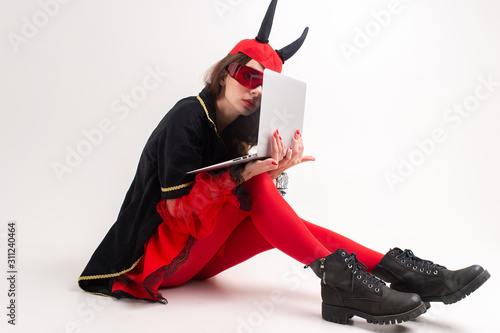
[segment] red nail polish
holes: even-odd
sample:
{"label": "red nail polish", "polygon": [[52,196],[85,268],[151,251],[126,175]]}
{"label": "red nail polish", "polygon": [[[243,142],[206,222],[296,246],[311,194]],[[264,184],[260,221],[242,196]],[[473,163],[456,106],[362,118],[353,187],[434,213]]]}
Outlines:
{"label": "red nail polish", "polygon": [[277,134],[279,134],[279,130],[278,129],[276,130]]}
{"label": "red nail polish", "polygon": [[278,165],[278,163],[274,161],[271,163],[274,165]]}
{"label": "red nail polish", "polygon": [[300,132],[297,128],[296,134],[297,132],[297,135],[300,135]]}
{"label": "red nail polish", "polygon": [[279,136],[279,139],[282,140],[281,136]]}
{"label": "red nail polish", "polygon": [[295,135],[294,138],[296,141],[298,139],[297,135]]}
{"label": "red nail polish", "polygon": [[292,150],[292,146],[290,146],[289,149]]}
{"label": "red nail polish", "polygon": [[275,139],[277,136],[277,134],[275,133],[273,135]]}

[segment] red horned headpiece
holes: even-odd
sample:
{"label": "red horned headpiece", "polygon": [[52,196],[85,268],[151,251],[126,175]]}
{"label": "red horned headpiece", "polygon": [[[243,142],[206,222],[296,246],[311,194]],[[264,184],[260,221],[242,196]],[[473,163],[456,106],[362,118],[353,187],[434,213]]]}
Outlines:
{"label": "red horned headpiece", "polygon": [[302,45],[308,33],[308,27],[305,28],[301,36],[295,41],[279,50],[274,50],[269,44],[269,37],[272,25],[277,2],[277,0],[272,0],[264,18],[257,36],[253,39],[246,39],[239,42],[228,54],[234,54],[241,52],[262,64],[264,67],[272,70],[281,73],[282,67],[285,61],[292,57]]}

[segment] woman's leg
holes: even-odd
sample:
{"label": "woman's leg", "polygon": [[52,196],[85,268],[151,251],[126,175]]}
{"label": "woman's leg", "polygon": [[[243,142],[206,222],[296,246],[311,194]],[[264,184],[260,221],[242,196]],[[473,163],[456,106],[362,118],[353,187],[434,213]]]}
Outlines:
{"label": "woman's leg", "polygon": [[250,218],[247,218],[235,228],[229,237],[226,242],[223,256],[215,255],[200,271],[195,277],[195,279],[206,279],[212,277],[229,268],[237,265],[260,253],[274,248],[257,230]]}
{"label": "woman's leg", "polygon": [[[206,279],[212,277],[225,270],[241,263],[260,253],[275,248],[267,240],[263,238],[250,219],[248,218],[237,226],[226,241],[225,251],[223,256],[214,256],[195,277],[197,279]],[[355,252],[360,261],[366,264],[370,273],[379,262],[384,255],[357,243],[346,237],[327,229],[306,221],[302,220],[305,225],[318,241],[319,241],[332,253],[340,248],[351,252]]]}
{"label": "woman's leg", "polygon": [[[308,264],[318,258],[326,256],[331,253],[312,234],[293,210],[282,197],[267,173],[264,173],[254,177],[245,183],[245,188],[249,190],[252,202],[250,217],[258,233],[270,244],[295,259],[303,263]],[[211,259],[225,242],[236,227],[248,216],[248,212],[244,212],[227,203],[223,208],[216,226],[208,237],[198,240],[190,249],[189,259],[179,267],[177,271],[162,282],[162,287],[179,285],[194,277]]]}
{"label": "woman's leg", "polygon": [[367,248],[341,235],[303,220],[297,215],[277,190],[269,176],[265,173],[257,176],[254,182],[249,182],[247,187],[252,194],[252,209],[250,213],[253,223],[261,235],[270,243],[281,251],[303,263],[308,264],[319,258],[325,257],[339,248],[345,249],[350,252],[355,252],[360,260],[371,270],[376,266],[384,255]]}
{"label": "woman's leg", "polygon": [[332,253],[339,249],[344,249],[350,253],[356,253],[357,257],[363,264],[367,266],[367,271],[370,272],[376,267],[383,257],[385,255],[383,254],[368,248],[346,237],[318,225],[303,220],[303,222],[315,237]]}
{"label": "woman's leg", "polygon": [[218,221],[213,231],[205,238],[197,240],[190,249],[188,260],[184,263],[170,276],[162,281],[160,287],[169,287],[181,285],[191,279],[211,260],[233,231],[242,221],[249,218],[249,213],[241,210],[227,202],[221,211]]}
{"label": "woman's leg", "polygon": [[276,188],[276,186],[267,173],[256,175],[246,183],[245,188],[249,190],[251,194],[252,206],[250,213],[250,217],[255,227],[262,237],[275,247],[291,257],[304,264],[308,264],[317,259],[329,255],[331,252],[317,240],[305,225],[301,219],[283,198]]}

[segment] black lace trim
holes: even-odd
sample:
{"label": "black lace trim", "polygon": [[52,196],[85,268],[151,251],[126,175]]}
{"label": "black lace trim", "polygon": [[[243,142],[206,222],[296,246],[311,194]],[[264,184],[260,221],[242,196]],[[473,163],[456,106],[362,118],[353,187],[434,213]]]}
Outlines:
{"label": "black lace trim", "polygon": [[229,173],[231,178],[235,181],[238,186],[243,184],[245,181],[244,177],[240,174],[243,170],[243,168],[239,165],[237,166],[233,166],[229,168]]}
{"label": "black lace trim", "polygon": [[244,211],[250,211],[251,207],[251,201],[250,192],[246,189],[244,189],[244,179],[241,174],[244,168],[244,164],[239,164],[241,165],[236,165],[229,168],[229,173],[231,178],[237,183],[237,187],[231,192],[233,195],[237,196],[240,206],[239,208]]}
{"label": "black lace trim", "polygon": [[148,276],[146,278],[143,282],[143,286],[153,299],[158,301],[162,303],[167,303],[167,300],[163,297],[161,293],[155,290],[162,281],[170,276],[176,272],[178,268],[188,260],[191,248],[195,243],[197,239],[193,236],[189,235],[187,242],[182,251],[167,265],[160,268]]}
{"label": "black lace trim", "polygon": [[251,201],[250,192],[246,189],[244,189],[243,185],[238,185],[231,193],[239,198],[238,199],[240,205],[239,209],[245,211],[250,211],[251,209]]}

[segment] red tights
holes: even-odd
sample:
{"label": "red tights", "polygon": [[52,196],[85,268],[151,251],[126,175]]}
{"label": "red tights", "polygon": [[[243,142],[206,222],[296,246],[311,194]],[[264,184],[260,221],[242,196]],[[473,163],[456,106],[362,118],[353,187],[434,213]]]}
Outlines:
{"label": "red tights", "polygon": [[[211,277],[250,258],[259,253],[276,248],[295,259],[304,264],[308,264],[317,259],[328,255],[340,247],[350,252],[355,252],[360,261],[367,265],[369,272],[373,269],[381,259],[383,255],[334,232],[301,219],[281,196],[270,177],[265,173],[254,177],[245,183],[245,188],[251,192],[252,207],[249,212],[242,211],[229,204],[225,204],[222,210],[216,226],[208,237],[198,240],[191,248],[189,258],[174,274],[163,280],[161,287],[181,285],[191,279],[203,279]],[[224,256],[219,256],[215,254],[224,245]]]}

